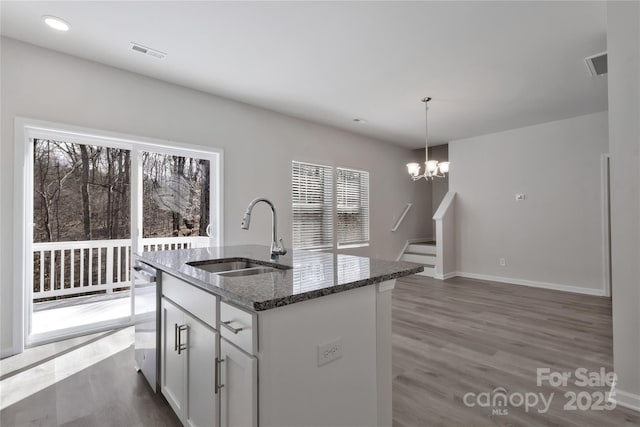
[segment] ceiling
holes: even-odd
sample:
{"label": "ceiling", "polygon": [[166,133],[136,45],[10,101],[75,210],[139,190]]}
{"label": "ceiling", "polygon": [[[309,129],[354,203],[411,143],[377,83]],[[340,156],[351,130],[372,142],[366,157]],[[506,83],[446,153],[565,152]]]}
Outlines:
{"label": "ceiling", "polygon": [[[411,148],[424,147],[424,96],[431,96],[429,115],[430,142],[437,143],[607,110],[607,77],[590,77],[583,58],[606,50],[606,2],[565,1],[375,2],[219,2],[123,1],[39,2],[1,1],[1,35],[181,85],[348,130]],[[72,29],[64,34],[50,29],[40,19],[45,14],[57,16],[69,22]],[[168,53],[166,59],[158,60],[128,49],[131,41]],[[366,119],[365,125],[352,122],[355,117]]]}

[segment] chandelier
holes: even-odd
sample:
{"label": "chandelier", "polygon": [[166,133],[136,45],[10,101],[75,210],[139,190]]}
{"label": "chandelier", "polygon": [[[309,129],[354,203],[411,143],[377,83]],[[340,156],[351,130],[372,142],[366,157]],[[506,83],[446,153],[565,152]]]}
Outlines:
{"label": "chandelier", "polygon": [[420,175],[420,170],[421,168],[419,163],[409,163],[406,165],[409,173],[413,181],[417,181],[423,178],[428,181],[428,180],[436,178],[444,178],[449,171],[450,162],[439,162],[436,160],[429,160],[428,147],[428,124],[427,120],[428,116],[428,102],[433,98],[429,97],[426,97],[421,101],[425,103],[425,172]]}

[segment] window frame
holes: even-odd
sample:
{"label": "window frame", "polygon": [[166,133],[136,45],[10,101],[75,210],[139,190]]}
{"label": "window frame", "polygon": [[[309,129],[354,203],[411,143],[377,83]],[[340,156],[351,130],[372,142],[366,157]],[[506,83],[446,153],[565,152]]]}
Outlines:
{"label": "window frame", "polygon": [[[295,249],[315,251],[329,250],[337,250],[366,247],[370,246],[371,238],[371,200],[370,196],[371,178],[371,173],[367,170],[342,166],[337,166],[333,164],[322,164],[300,160],[291,160],[291,184],[290,189],[291,205],[291,212],[292,248]],[[294,224],[294,204],[293,172],[295,163],[326,168],[330,169],[331,183],[331,243],[326,245],[305,247],[295,247],[293,234]],[[366,206],[359,209],[365,209],[366,223],[366,240],[358,241],[354,241],[343,243],[339,242],[338,229],[338,217],[339,213],[338,202],[338,170],[345,170],[365,174],[367,178],[365,191],[360,193],[366,193]],[[361,204],[362,199],[358,200]]]}
{"label": "window frame", "polygon": [[[335,201],[334,205],[335,211],[335,233],[336,249],[344,249],[364,247],[369,247],[371,238],[370,233],[370,222],[371,214],[370,191],[370,175],[369,171],[360,169],[337,166],[335,168]],[[360,199],[358,200],[359,208],[358,206],[359,214],[363,214],[366,218],[366,239],[355,241],[340,242],[338,231],[339,222],[338,217],[339,212],[338,197],[338,170],[353,172],[365,175],[366,177],[366,187],[363,192],[362,189],[359,193]],[[362,195],[366,192],[366,206],[362,207]],[[361,180],[359,184],[361,188],[363,184]],[[364,214],[361,212],[365,210]]]}
{"label": "window frame", "polygon": [[[295,160],[291,161],[291,184],[290,188],[291,194],[291,215],[292,221],[291,225],[292,235],[292,248],[306,250],[324,250],[334,248],[335,244],[335,217],[333,205],[333,201],[335,198],[335,179],[333,171],[333,166]],[[328,204],[329,206],[328,212],[330,213],[329,220],[330,225],[329,236],[329,242],[323,244],[310,246],[305,246],[295,247],[296,238],[294,234],[296,209],[303,209],[307,208],[313,211],[313,208],[306,205],[316,205],[305,203],[296,203],[294,200],[294,172],[295,164],[321,168],[326,171],[323,175],[326,173],[330,179],[329,189],[327,189],[326,184],[322,182],[320,192],[325,196],[328,190],[331,198],[327,204],[324,199],[319,203],[317,203],[317,210],[322,215],[321,224],[324,224],[325,220],[324,215],[326,214],[325,209]],[[323,181],[327,177],[323,176]],[[325,233],[321,233],[323,238]]]}

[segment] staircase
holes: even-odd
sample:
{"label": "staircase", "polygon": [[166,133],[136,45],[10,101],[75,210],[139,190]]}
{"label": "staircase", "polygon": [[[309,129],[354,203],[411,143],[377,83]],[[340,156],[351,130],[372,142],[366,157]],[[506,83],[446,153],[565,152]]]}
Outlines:
{"label": "staircase", "polygon": [[436,243],[432,240],[427,242],[417,242],[409,244],[406,248],[401,257],[401,260],[411,262],[422,264],[424,265],[424,271],[416,274],[430,277],[434,277],[436,261]]}

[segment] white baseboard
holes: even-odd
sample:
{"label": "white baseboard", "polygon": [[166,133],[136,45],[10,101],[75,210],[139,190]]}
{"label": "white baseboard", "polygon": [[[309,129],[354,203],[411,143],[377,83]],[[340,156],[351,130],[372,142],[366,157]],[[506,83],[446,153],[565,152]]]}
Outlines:
{"label": "white baseboard", "polygon": [[435,274],[434,277],[435,279],[444,280],[452,278],[457,276],[459,274],[456,272],[451,272],[443,275],[439,274]]}
{"label": "white baseboard", "polygon": [[496,276],[485,275],[463,272],[457,272],[456,275],[462,277],[473,279],[483,280],[534,287],[583,294],[597,296],[605,296],[605,291],[602,289],[592,289],[560,284],[511,278]]}
{"label": "white baseboard", "polygon": [[632,410],[640,412],[640,395],[635,394],[616,389],[615,392],[615,396],[610,397],[610,400],[615,401],[617,406],[621,406]]}

